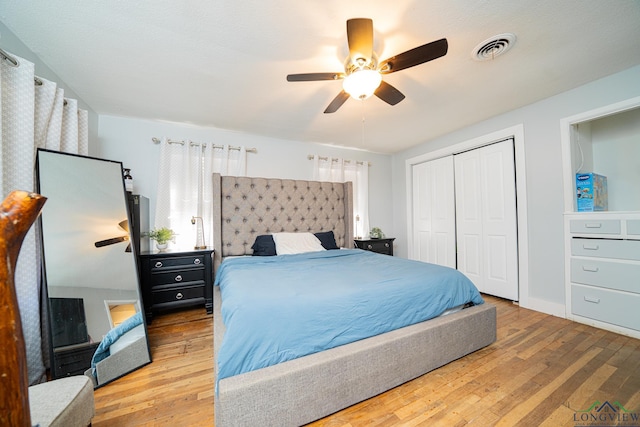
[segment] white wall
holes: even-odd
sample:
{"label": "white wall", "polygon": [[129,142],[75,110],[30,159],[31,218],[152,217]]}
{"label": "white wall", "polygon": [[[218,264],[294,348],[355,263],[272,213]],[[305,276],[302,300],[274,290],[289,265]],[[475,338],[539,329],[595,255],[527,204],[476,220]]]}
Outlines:
{"label": "white wall", "polygon": [[608,193],[609,211],[636,211],[640,210],[640,154],[640,107],[629,111],[593,121],[591,127],[593,158],[593,172],[606,176],[608,183]]}
{"label": "white wall", "polygon": [[378,226],[390,237],[393,226],[391,202],[391,156],[324,145],[276,139],[208,127],[201,127],[184,124],[100,115],[99,120],[99,142],[95,156],[107,159],[122,161],[125,168],[130,168],[134,181],[134,192],[149,197],[152,227],[157,188],[159,145],[152,143],[152,137],[166,137],[177,140],[189,139],[198,142],[210,142],[257,149],[257,153],[247,153],[247,175],[255,177],[297,179],[313,179],[312,161],[307,159],[308,154],[317,154],[324,156],[331,156],[360,161],[368,161],[372,163],[369,169],[369,209],[371,226]]}
{"label": "white wall", "polygon": [[398,239],[397,252],[399,256],[407,256],[406,197],[405,160],[446,146],[460,143],[520,124],[524,125],[528,204],[529,266],[529,281],[528,298],[548,306],[551,313],[564,305],[563,186],[560,122],[563,118],[635,97],[640,95],[640,65],[623,72],[607,77],[572,90],[476,124],[417,146],[393,156],[392,169],[394,233]]}

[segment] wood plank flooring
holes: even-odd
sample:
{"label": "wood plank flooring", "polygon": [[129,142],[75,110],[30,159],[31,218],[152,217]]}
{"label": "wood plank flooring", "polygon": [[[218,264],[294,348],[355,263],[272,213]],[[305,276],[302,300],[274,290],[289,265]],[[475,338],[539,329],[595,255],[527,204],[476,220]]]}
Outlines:
{"label": "wood plank flooring", "polygon": [[[591,414],[587,410],[596,402],[618,402],[632,415],[640,416],[640,340],[635,339],[521,308],[511,302],[488,296],[486,300],[496,305],[498,314],[498,338],[496,343],[380,395],[310,424],[314,427],[385,426],[571,426],[588,424],[579,418]],[[213,399],[212,317],[200,308],[158,315],[149,329],[153,363],[95,391],[96,414],[93,426],[214,426]],[[621,417],[608,425],[640,425],[640,420],[625,421]],[[616,407],[618,412],[611,415],[621,415],[624,411]]]}

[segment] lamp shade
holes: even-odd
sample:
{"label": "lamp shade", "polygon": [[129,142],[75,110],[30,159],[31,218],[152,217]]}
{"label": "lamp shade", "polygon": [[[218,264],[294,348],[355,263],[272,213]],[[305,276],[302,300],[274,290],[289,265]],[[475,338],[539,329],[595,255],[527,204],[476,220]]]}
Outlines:
{"label": "lamp shade", "polygon": [[381,83],[382,77],[380,73],[374,70],[366,69],[358,70],[347,76],[343,81],[343,87],[344,91],[354,98],[359,99],[365,99],[373,95],[375,91]]}

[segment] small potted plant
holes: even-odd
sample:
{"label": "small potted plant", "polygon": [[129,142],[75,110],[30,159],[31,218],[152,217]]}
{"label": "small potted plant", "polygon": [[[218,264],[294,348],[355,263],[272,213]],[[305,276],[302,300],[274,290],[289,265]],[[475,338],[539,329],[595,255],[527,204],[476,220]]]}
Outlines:
{"label": "small potted plant", "polygon": [[378,227],[373,227],[370,232],[369,234],[370,238],[374,239],[378,239],[386,237],[385,236],[381,229]]}
{"label": "small potted plant", "polygon": [[159,250],[165,250],[168,246],[168,241],[173,240],[176,235],[172,229],[166,227],[162,227],[157,229],[153,229],[147,233],[144,234],[151,239],[156,241],[156,245]]}

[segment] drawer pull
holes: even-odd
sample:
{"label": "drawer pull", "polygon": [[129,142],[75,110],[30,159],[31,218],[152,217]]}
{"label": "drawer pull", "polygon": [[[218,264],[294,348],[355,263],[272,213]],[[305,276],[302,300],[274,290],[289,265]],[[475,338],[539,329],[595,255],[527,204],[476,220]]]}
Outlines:
{"label": "drawer pull", "polygon": [[195,259],[194,260],[194,264],[199,265],[201,262],[202,261],[198,258],[197,258]]}
{"label": "drawer pull", "polygon": [[162,262],[158,261],[155,264],[155,268],[161,268],[163,266]]}
{"label": "drawer pull", "polygon": [[181,275],[177,275],[175,278],[176,283],[177,282],[181,282],[183,279]]}
{"label": "drawer pull", "polygon": [[602,224],[600,223],[585,223],[585,228],[591,228],[589,229],[597,228],[601,228]]}
{"label": "drawer pull", "polygon": [[181,294],[180,292],[176,294],[176,298],[177,300],[181,300],[184,297],[182,293]]}
{"label": "drawer pull", "polygon": [[583,271],[590,272],[598,272],[600,268],[596,267],[582,266]]}
{"label": "drawer pull", "polygon": [[389,243],[385,243],[385,247],[389,248],[387,247],[389,247]]}
{"label": "drawer pull", "polygon": [[584,296],[584,300],[588,302],[598,304],[600,301],[600,299],[595,297]]}
{"label": "drawer pull", "polygon": [[370,243],[368,246],[367,244],[367,248],[370,250],[374,248],[373,247]]}
{"label": "drawer pull", "polygon": [[586,250],[599,250],[599,245],[595,245],[591,246],[589,245],[583,244],[583,249]]}

